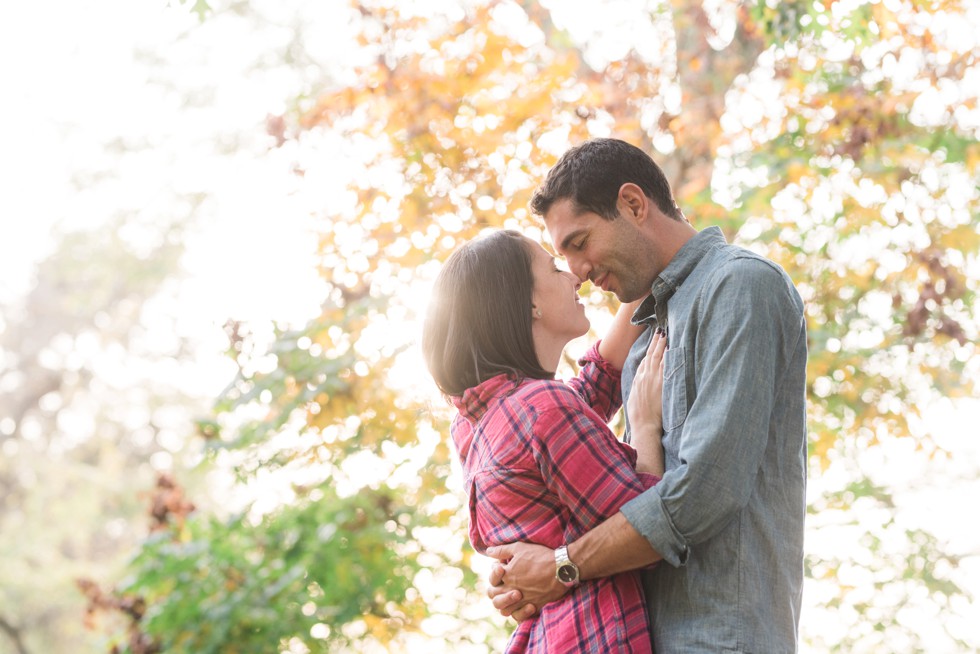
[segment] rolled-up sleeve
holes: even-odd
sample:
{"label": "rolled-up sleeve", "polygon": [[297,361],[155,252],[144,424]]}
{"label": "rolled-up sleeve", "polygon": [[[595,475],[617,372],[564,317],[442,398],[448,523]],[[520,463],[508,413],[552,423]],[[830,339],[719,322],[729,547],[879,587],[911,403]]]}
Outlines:
{"label": "rolled-up sleeve", "polygon": [[566,385],[570,388],[589,406],[607,421],[611,420],[622,404],[621,385],[621,372],[599,354],[599,345],[602,341],[597,341],[577,362],[581,366],[578,376],[567,381]]}
{"label": "rolled-up sleeve", "polygon": [[[786,286],[778,272],[765,262],[753,259],[737,259],[723,265],[703,287],[692,319],[697,323],[685,326],[683,341],[674,344],[678,379],[668,382],[665,375],[665,431],[665,439],[677,439],[676,458],[660,483],[623,506],[622,513],[668,563],[676,567],[687,562],[690,547],[715,535],[749,503],[766,451],[777,388],[801,333],[802,305]],[[668,425],[668,404],[672,402],[672,415]]]}

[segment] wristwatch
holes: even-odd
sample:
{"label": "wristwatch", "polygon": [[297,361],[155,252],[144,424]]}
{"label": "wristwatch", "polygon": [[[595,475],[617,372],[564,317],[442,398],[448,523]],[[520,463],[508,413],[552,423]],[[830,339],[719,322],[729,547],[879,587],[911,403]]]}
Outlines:
{"label": "wristwatch", "polygon": [[556,572],[556,577],[565,587],[570,588],[577,586],[580,581],[580,575],[578,566],[568,558],[567,547],[563,545],[555,550]]}

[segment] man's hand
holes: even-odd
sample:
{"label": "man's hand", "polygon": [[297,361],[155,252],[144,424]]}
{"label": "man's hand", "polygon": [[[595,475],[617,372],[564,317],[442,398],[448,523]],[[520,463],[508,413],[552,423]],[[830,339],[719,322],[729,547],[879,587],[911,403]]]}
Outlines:
{"label": "man's hand", "polygon": [[514,543],[487,548],[487,555],[500,561],[491,570],[488,595],[493,601],[494,607],[505,617],[511,616],[519,622],[531,617],[543,606],[564,596],[568,589],[557,580],[554,550],[540,545],[525,543]]}

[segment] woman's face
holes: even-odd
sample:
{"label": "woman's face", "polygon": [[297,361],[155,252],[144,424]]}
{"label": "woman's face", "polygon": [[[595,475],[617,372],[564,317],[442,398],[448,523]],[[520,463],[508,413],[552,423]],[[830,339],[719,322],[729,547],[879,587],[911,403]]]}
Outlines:
{"label": "woman's face", "polygon": [[571,340],[587,333],[590,324],[577,292],[581,284],[578,278],[570,272],[558,268],[556,259],[539,244],[528,239],[532,261],[531,269],[534,282],[532,317],[532,329],[538,335],[561,348]]}

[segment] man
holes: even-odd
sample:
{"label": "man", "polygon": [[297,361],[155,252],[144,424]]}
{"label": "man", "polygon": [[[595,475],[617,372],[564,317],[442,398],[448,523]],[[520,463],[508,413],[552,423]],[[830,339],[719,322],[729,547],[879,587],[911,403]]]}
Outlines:
{"label": "man", "polygon": [[543,604],[559,598],[579,581],[663,563],[646,573],[645,586],[657,654],[680,652],[796,652],[802,585],[806,463],[805,390],[806,334],[802,300],[784,270],[762,257],[727,243],[718,227],[696,232],[677,207],[664,174],[644,151],[616,139],[595,139],[566,152],[532,199],[531,210],[542,217],[555,247],[575,274],[628,302],[648,296],[634,313],[633,322],[650,326],[632,348],[623,373],[624,397],[656,326],[669,333],[664,365],[663,419],[666,471],[660,483],[622,507],[621,511],[579,539],[556,551],[533,544],[517,543],[490,549],[502,563],[492,571],[490,595],[503,614],[526,620]]}

